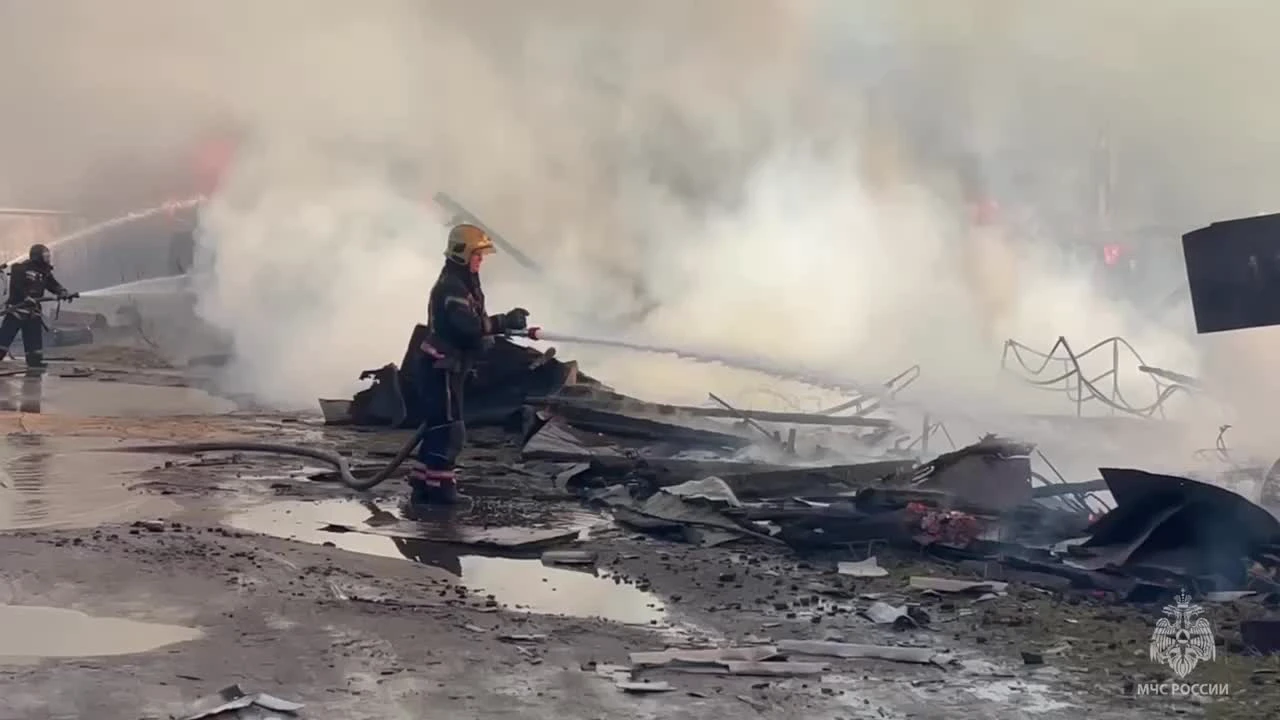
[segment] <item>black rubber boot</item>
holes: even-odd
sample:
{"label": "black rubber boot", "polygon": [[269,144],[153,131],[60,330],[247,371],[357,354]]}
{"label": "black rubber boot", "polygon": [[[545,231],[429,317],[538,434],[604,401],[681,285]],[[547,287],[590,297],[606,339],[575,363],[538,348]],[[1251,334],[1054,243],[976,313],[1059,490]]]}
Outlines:
{"label": "black rubber boot", "polygon": [[447,471],[433,471],[418,463],[411,467],[408,479],[411,491],[405,510],[405,515],[411,519],[418,519],[434,511],[451,509],[467,498],[458,494],[456,480],[452,473]]}
{"label": "black rubber boot", "polygon": [[431,488],[420,480],[415,481],[411,480],[410,483],[411,491],[409,501],[409,505],[429,505],[432,501]]}

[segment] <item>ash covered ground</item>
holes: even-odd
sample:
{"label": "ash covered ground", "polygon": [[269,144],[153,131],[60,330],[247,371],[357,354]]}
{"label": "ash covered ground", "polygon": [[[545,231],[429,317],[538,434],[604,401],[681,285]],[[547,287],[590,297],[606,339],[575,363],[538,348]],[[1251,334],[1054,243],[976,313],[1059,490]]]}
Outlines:
{"label": "ash covered ground", "polygon": [[[326,426],[320,417],[250,413],[201,389],[200,372],[171,369],[139,350],[92,346],[63,349],[37,392],[25,378],[9,378],[4,414],[0,606],[0,718],[186,718],[201,699],[231,684],[304,704],[299,717],[352,718],[442,717],[689,718],[738,716],[833,718],[1019,718],[1216,716],[1263,717],[1280,697],[1280,664],[1243,646],[1241,624],[1274,616],[1264,592],[1206,606],[1216,637],[1217,656],[1195,669],[1194,682],[1230,684],[1229,697],[1198,698],[1139,697],[1136,685],[1176,680],[1168,667],[1149,658],[1152,632],[1166,598],[1135,599],[1023,577],[990,585],[1000,563],[977,563],[876,538],[838,548],[801,549],[748,536],[716,541],[652,532],[586,498],[563,473],[582,477],[589,469],[533,459],[522,433],[501,425],[475,428],[464,463],[472,505],[405,529],[385,516],[397,513],[403,482],[393,479],[361,498],[333,482],[329,467],[272,456],[212,452],[199,457],[102,450],[178,441],[267,440],[338,449],[358,468],[386,461],[410,431]],[[964,590],[923,589],[917,582],[930,577],[963,580]],[[871,555],[883,572],[847,568]],[[905,617],[872,619],[887,607],[906,611]]]}

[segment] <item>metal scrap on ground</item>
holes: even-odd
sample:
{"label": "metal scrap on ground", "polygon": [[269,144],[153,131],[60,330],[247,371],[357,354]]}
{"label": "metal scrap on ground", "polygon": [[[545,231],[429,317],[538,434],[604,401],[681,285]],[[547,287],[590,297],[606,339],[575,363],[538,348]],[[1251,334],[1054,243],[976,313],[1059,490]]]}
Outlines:
{"label": "metal scrap on ground", "polygon": [[[603,510],[623,527],[703,547],[737,544],[832,552],[832,574],[872,582],[889,574],[871,553],[919,552],[955,567],[951,577],[912,576],[905,591],[996,598],[1018,583],[1052,593],[1089,591],[1119,602],[1150,602],[1186,589],[1198,594],[1246,591],[1280,598],[1280,525],[1269,512],[1237,494],[1194,480],[1127,469],[1100,468],[1100,479],[1085,477],[1068,481],[1032,443],[989,435],[972,444],[932,457],[923,456],[924,442],[901,443],[911,432],[899,426],[880,401],[835,407],[852,413],[766,413],[738,408],[716,395],[711,409],[655,404],[621,395],[549,353],[501,341],[468,387],[468,424],[518,428],[522,445],[520,473],[545,480],[548,488]],[[374,387],[357,395],[343,421],[414,424],[413,378],[392,365],[374,373]],[[572,532],[544,531],[499,540],[479,534],[466,541],[509,547],[567,542]],[[921,625],[904,606],[882,603],[858,610],[876,623]],[[1032,470],[1035,459],[1046,463],[1059,479],[1051,482]],[[1115,503],[1100,513],[1099,491],[1109,491]],[[854,461],[834,450],[836,445],[855,449]],[[416,532],[409,528],[386,527],[363,532]],[[939,426],[926,418],[923,439]],[[810,437],[822,425],[821,443]]]}
{"label": "metal scrap on ground", "polygon": [[182,720],[227,720],[244,716],[239,712],[254,707],[274,713],[282,713],[293,715],[303,708],[303,704],[281,699],[266,693],[247,693],[238,685],[231,685],[212,695],[197,701],[193,707],[193,713],[183,717]]}

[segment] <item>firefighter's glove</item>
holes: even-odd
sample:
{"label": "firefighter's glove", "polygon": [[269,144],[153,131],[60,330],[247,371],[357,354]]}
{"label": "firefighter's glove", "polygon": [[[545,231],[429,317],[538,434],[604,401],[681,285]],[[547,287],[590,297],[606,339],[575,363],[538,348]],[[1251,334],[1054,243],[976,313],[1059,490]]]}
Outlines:
{"label": "firefighter's glove", "polygon": [[63,292],[58,298],[67,302],[71,302],[80,297],[80,292],[73,293]]}
{"label": "firefighter's glove", "polygon": [[522,308],[515,308],[504,314],[502,322],[503,330],[509,332],[523,330],[527,329],[528,325],[527,321],[530,315],[529,311]]}

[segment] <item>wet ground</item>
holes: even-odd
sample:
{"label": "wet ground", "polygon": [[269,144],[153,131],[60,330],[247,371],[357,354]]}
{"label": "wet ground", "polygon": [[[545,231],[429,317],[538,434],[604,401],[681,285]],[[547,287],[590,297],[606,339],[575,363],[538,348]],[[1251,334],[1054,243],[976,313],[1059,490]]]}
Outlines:
{"label": "wet ground", "polygon": [[203,633],[195,629],[107,617],[94,617],[78,611],[28,605],[2,605],[0,609],[0,632],[4,635],[3,648],[0,663],[34,663],[47,658],[101,657],[144,653],[167,646],[197,639]]}
{"label": "wet ground", "polygon": [[83,437],[55,437],[33,434],[13,434],[0,440],[0,529],[91,527],[105,523],[168,515],[178,510],[180,506],[164,498],[136,493],[129,488],[140,473],[155,466],[155,455],[93,452],[119,445],[115,440]]}
{"label": "wet ground", "polygon": [[[500,609],[585,618],[598,618],[626,624],[656,625],[666,618],[663,603],[657,596],[640,590],[614,573],[597,569],[594,564],[557,566],[543,562],[540,552],[512,550],[489,549],[365,533],[362,529],[377,531],[376,517],[365,506],[347,499],[323,501],[286,501],[261,505],[230,515],[224,523],[233,528],[314,544],[330,546],[355,553],[407,560],[444,572],[438,576],[457,578],[471,591],[493,598]],[[568,513],[557,526],[586,530],[591,526]],[[438,527],[419,529],[419,533],[448,535],[449,528]],[[397,512],[396,503],[382,503],[381,512]],[[525,553],[531,557],[509,557]],[[467,522],[464,515],[455,521]]]}
{"label": "wet ground", "polygon": [[[957,571],[882,553],[883,579],[837,575],[833,557],[797,558],[757,547],[700,549],[632,534],[569,502],[546,498],[546,481],[520,469],[513,450],[500,436],[478,431],[465,461],[477,491],[470,509],[406,529],[394,520],[400,488],[388,482],[365,503],[318,477],[320,469],[292,460],[223,455],[197,459],[100,450],[169,439],[271,438],[386,451],[403,438],[325,431],[297,418],[213,414],[213,399],[174,385],[174,374],[126,373],[104,383],[97,372],[49,383],[39,413],[0,412],[0,555],[0,718],[160,718],[181,713],[193,700],[232,683],[306,703],[305,718],[694,718],[747,716],[817,718],[1138,718],[1209,714],[1263,717],[1280,699],[1268,663],[1225,658],[1213,671],[1233,684],[1233,697],[1210,704],[1162,701],[1125,694],[1126,683],[1158,676],[1159,668],[1142,657],[1158,608],[1105,608],[1086,598],[1058,598],[1020,589],[996,599],[927,596],[906,588],[909,576]],[[644,675],[670,684],[670,692],[636,694],[619,689],[611,666],[628,664],[629,653],[674,647],[757,646],[791,639],[931,647],[955,662],[924,665],[866,659],[804,658],[829,664],[815,675],[755,677],[654,670]],[[861,615],[876,599],[920,605],[929,622],[902,631],[874,624]],[[1226,634],[1243,610],[1224,608],[1218,617]],[[1034,651],[1044,662],[1028,664],[1021,653]]]}

